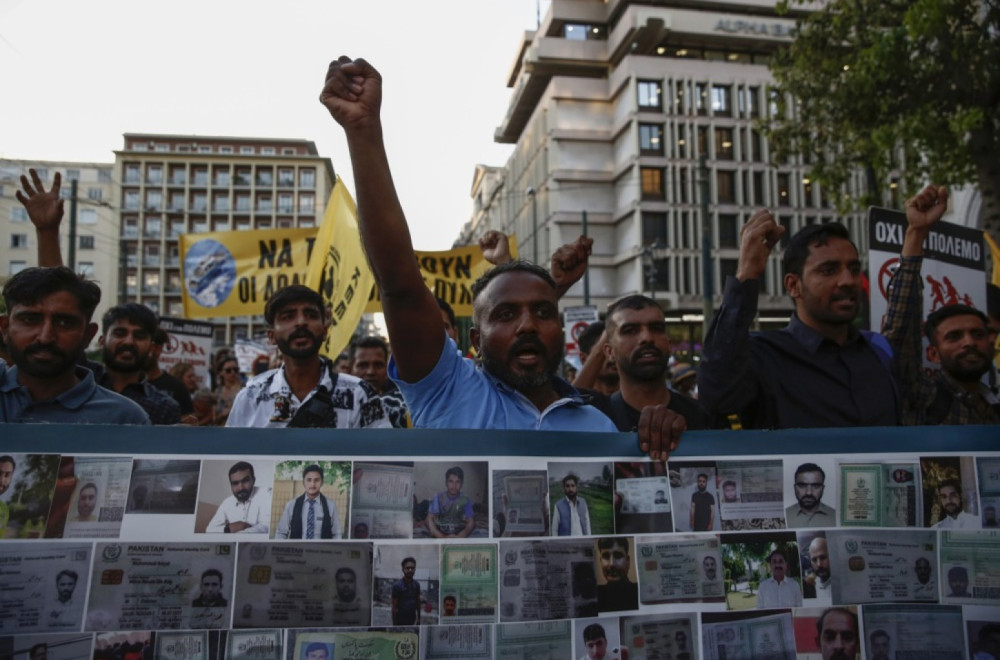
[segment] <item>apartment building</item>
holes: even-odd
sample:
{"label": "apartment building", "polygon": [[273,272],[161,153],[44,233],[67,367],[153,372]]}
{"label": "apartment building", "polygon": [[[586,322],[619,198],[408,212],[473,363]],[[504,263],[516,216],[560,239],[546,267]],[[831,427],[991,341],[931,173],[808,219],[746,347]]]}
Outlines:
{"label": "apartment building", "polygon": [[[163,316],[182,317],[182,279],[178,237],[182,234],[226,231],[319,226],[335,178],[331,159],[320,157],[313,142],[304,140],[126,133],[123,148],[115,151],[114,177],[120,183],[116,196],[121,237],[121,257],[122,271],[119,298],[141,302]],[[261,311],[261,315],[213,319],[215,344],[231,344],[236,339],[260,336],[266,328]]]}
{"label": "apartment building", "polygon": [[[705,285],[702,260],[703,236],[709,243],[713,309],[721,302],[722,281],[736,270],[740,228],[757,208],[768,207],[791,233],[808,224],[838,220],[848,225],[863,255],[868,246],[860,214],[838,217],[830,193],[808,179],[808,164],[798,157],[776,166],[761,125],[780,111],[767,64],[775,51],[793,39],[795,16],[777,16],[771,0],[717,1],[554,0],[537,30],[525,33],[506,82],[512,91],[509,107],[494,135],[497,142],[517,145],[504,167],[477,166],[473,181],[474,212],[456,243],[469,244],[490,227],[517,234],[520,254],[546,262],[553,249],[581,234],[586,217],[587,233],[595,239],[589,282],[590,303],[601,307],[623,295],[642,292],[658,299],[675,325],[675,343],[700,341]],[[782,287],[778,254],[768,264],[760,307],[763,324],[783,324],[793,308]],[[583,304],[583,287],[577,284],[563,302],[570,305]],[[860,176],[847,192],[860,189]],[[707,200],[699,188],[707,184]]]}
{"label": "apartment building", "polygon": [[[0,286],[10,276],[27,267],[37,266],[38,246],[34,227],[29,220],[26,210],[16,198],[16,192],[21,188],[20,175],[28,175],[29,168],[36,169],[46,189],[51,187],[56,173],[61,174],[62,184],[60,193],[64,201],[64,216],[60,233],[60,242],[64,263],[99,283],[103,293],[101,304],[94,313],[98,319],[106,309],[117,302],[118,280],[118,220],[113,205],[114,198],[113,163],[103,163],[2,159],[0,163]],[[72,220],[72,181],[76,181],[75,227]],[[76,238],[70,242],[71,230]]]}

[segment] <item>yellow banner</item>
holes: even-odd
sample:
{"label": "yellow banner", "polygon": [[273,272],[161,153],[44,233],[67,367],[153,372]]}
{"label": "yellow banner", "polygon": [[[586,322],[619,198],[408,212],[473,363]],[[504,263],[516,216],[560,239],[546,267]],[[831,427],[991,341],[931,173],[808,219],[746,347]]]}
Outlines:
{"label": "yellow banner", "polygon": [[180,254],[182,266],[184,316],[189,319],[261,315],[266,302],[275,291],[287,285],[305,283],[309,257],[318,231],[314,228],[216,232],[197,234],[181,234],[180,239]]}
{"label": "yellow banner", "polygon": [[[476,280],[493,266],[483,258],[482,252],[478,245],[455,248],[445,251],[414,251],[424,280],[435,295],[449,303],[455,311],[456,316],[472,316],[472,301],[471,286]],[[365,312],[372,313],[382,311],[377,288],[373,288]],[[515,260],[518,256],[516,236],[512,234],[509,238],[511,255]]]}
{"label": "yellow banner", "polygon": [[361,247],[355,202],[338,176],[325,209],[323,222],[316,236],[315,253],[317,257],[309,265],[306,284],[321,293],[332,313],[331,328],[321,350],[324,355],[335,356],[347,346],[353,333],[365,310],[366,292],[372,291],[374,280]]}
{"label": "yellow banner", "polygon": [[988,231],[984,231],[984,237],[992,253],[992,270],[991,283],[996,286],[1000,286],[1000,247],[996,242]]}

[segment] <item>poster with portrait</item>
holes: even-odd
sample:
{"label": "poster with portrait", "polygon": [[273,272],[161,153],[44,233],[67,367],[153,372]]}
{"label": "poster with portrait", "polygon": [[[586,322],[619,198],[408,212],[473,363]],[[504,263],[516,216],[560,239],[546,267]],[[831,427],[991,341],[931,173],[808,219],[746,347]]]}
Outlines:
{"label": "poster with portrait", "polygon": [[351,538],[370,538],[374,539],[397,538],[411,538],[413,531],[413,463],[379,463],[355,462],[353,469],[353,485],[351,505]]}
{"label": "poster with portrait", "polygon": [[132,460],[126,457],[62,456],[56,485],[46,530],[46,537],[81,538],[114,538],[119,536],[128,495]]}
{"label": "poster with portrait", "polygon": [[0,633],[9,634],[74,631],[80,630],[85,605],[91,555],[91,543],[48,545],[36,543],[7,542],[0,545]]}
{"label": "poster with portrait", "polygon": [[9,454],[0,456],[0,469],[6,472],[0,486],[0,539],[20,539],[37,538],[44,535],[61,458],[55,454]]}

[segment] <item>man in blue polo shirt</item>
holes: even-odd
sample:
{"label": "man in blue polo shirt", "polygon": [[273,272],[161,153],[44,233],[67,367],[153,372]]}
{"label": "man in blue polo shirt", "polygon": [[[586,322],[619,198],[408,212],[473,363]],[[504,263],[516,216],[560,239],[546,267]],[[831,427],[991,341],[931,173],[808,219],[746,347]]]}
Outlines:
{"label": "man in blue polo shirt", "polygon": [[[557,288],[582,276],[590,248],[589,239],[582,239],[553,258],[553,277],[540,266],[521,261],[508,262],[489,271],[473,287],[474,327],[469,336],[482,361],[482,369],[458,356],[454,342],[446,336],[436,301],[423,280],[414,255],[408,227],[393,184],[384,145],[380,115],[382,76],[366,62],[343,57],[330,64],[320,100],[345,132],[354,170],[361,237],[379,288],[393,350],[389,371],[407,400],[415,426],[438,428],[482,428],[594,431],[615,432],[616,428],[603,413],[586,404],[573,388],[554,375],[562,359],[563,336],[557,301]],[[669,431],[662,435],[659,430],[639,444],[654,457],[664,458],[677,441]]]}
{"label": "man in blue polo shirt", "polygon": [[79,358],[99,328],[90,320],[101,296],[100,287],[65,267],[51,268],[28,268],[13,276],[4,286],[3,295],[8,313],[0,318],[0,329],[14,365],[10,367],[0,361],[0,422],[27,422],[118,424],[150,424],[149,417],[141,407],[124,397],[98,386],[92,372],[78,365]]}

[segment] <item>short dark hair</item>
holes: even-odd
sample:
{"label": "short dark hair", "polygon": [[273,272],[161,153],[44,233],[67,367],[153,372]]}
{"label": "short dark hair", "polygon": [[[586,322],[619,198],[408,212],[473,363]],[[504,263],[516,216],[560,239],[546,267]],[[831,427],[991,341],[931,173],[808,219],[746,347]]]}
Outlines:
{"label": "short dark hair", "polygon": [[853,612],[845,608],[839,607],[833,607],[825,610],[817,619],[816,623],[818,635],[822,635],[825,619],[827,615],[833,612],[838,612],[847,615],[852,622],[856,633],[858,629],[858,624],[857,615]]}
{"label": "short dark hair", "polygon": [[99,285],[66,267],[36,267],[26,268],[14,275],[4,284],[2,293],[8,312],[16,305],[34,305],[50,295],[60,292],[68,292],[75,298],[82,314],[90,321],[94,311],[101,300],[101,291]]}
{"label": "short dark hair", "polygon": [[405,568],[406,563],[412,563],[416,566],[416,561],[414,557],[406,557],[402,560],[401,565],[401,567]]}
{"label": "short dark hair", "polygon": [[230,477],[235,473],[240,471],[249,470],[250,472],[250,476],[255,479],[255,475],[253,466],[249,462],[243,461],[239,461],[231,467],[228,473]]}
{"label": "short dark hair", "polygon": [[163,328],[158,326],[152,335],[152,341],[155,345],[160,346],[164,346],[168,343],[169,339],[169,335]]}
{"label": "short dark hair", "polygon": [[564,487],[567,481],[572,481],[576,484],[579,484],[579,478],[573,473],[568,473],[562,480],[562,484]]}
{"label": "short dark hair", "polygon": [[941,481],[936,485],[934,489],[935,493],[940,493],[940,489],[947,487],[951,487],[955,489],[958,494],[962,495],[962,486],[960,482],[956,479],[946,479]]}
{"label": "short dark hair", "polygon": [[455,596],[451,595],[447,595],[443,598],[442,602],[445,602],[450,600],[453,602],[457,604],[457,600]]}
{"label": "short dark hair", "polygon": [[768,564],[775,555],[779,555],[787,564],[787,559],[783,551],[779,549],[775,549],[767,556]]}
{"label": "short dark hair", "polygon": [[38,643],[30,647],[29,652],[29,658],[34,658],[36,653],[41,650],[45,650],[47,652],[48,647],[47,643],[41,642],[43,643]]}
{"label": "short dark hair", "polygon": [[8,462],[12,464],[12,468],[16,470],[16,461],[12,456],[8,455],[2,455],[0,458],[0,463]]}
{"label": "short dark hair", "polygon": [[320,642],[313,642],[306,646],[305,653],[307,656],[311,653],[315,651],[323,651],[329,657],[329,650],[327,644]]}
{"label": "short dark hair", "polygon": [[98,488],[95,482],[88,482],[78,490],[81,495],[84,490],[90,489],[94,490],[95,494],[98,492]]}
{"label": "short dark hair", "polygon": [[597,623],[593,623],[587,626],[586,626],[583,632],[583,638],[585,642],[595,641],[601,639],[606,639],[606,633],[604,627]]}
{"label": "short dark hair", "polygon": [[356,574],[355,570],[349,567],[340,567],[335,573],[335,579],[339,578],[340,575],[349,573],[356,578]]}
{"label": "short dark hair", "polygon": [[794,473],[793,478],[797,477],[800,474],[812,472],[816,472],[820,473],[825,484],[825,471],[818,465],[810,462],[799,465]]}
{"label": "short dark hair", "polygon": [[509,272],[525,272],[536,276],[542,279],[554,290],[558,287],[550,273],[541,266],[527,261],[518,259],[507,262],[496,266],[482,275],[472,284],[471,289],[474,305],[480,294],[494,278]]}
{"label": "short dark hair", "polygon": [[389,354],[389,347],[387,342],[381,337],[370,335],[357,340],[350,345],[350,364],[354,363],[356,355],[358,349],[367,348],[377,348],[382,350],[386,359],[388,360]]}
{"label": "short dark hair", "polygon": [[623,547],[628,551],[629,549],[629,542],[627,537],[604,537],[597,540],[598,550],[603,550],[610,549],[617,545]]}
{"label": "short dark hair", "polygon": [[464,471],[459,466],[455,466],[450,468],[446,471],[445,476],[446,481],[452,475],[457,476],[460,481],[464,484]]}
{"label": "short dark hair", "polygon": [[311,472],[318,472],[322,480],[325,476],[323,470],[321,466],[317,464],[311,464],[304,469],[302,474],[304,479],[307,474]]}
{"label": "short dark hair", "polygon": [[968,572],[966,568],[961,566],[956,566],[951,568],[948,572],[948,580],[950,581],[957,578],[963,578],[968,579]]}
{"label": "short dark hair", "polygon": [[981,311],[973,307],[962,304],[952,304],[938,308],[929,314],[924,324],[924,333],[931,345],[937,345],[937,334],[938,326],[945,320],[956,316],[971,315],[977,317],[986,327],[989,321],[986,315]]}
{"label": "short dark hair", "polygon": [[881,638],[883,637],[888,640],[890,637],[886,631],[882,629],[877,629],[870,634],[869,639],[871,643],[874,643],[877,638]]}
{"label": "short dark hair", "polygon": [[107,333],[110,327],[118,321],[125,320],[138,326],[153,336],[158,327],[158,319],[154,312],[149,308],[139,303],[129,302],[109,308],[102,317],[102,333]]}
{"label": "short dark hair", "polygon": [[74,582],[77,582],[79,578],[78,573],[72,570],[68,569],[64,569],[57,573],[55,578],[56,582],[64,575],[74,580]]}
{"label": "short dark hair", "polygon": [[220,584],[223,582],[223,575],[220,570],[214,568],[210,568],[206,570],[201,574],[200,581],[203,581],[206,577],[215,576],[219,578]]}
{"label": "short dark hair", "polygon": [[696,479],[705,478],[707,481],[708,479],[708,475],[705,473],[699,473],[696,478]]}
{"label": "short dark hair", "polygon": [[723,489],[724,489],[729,486],[736,488],[737,486],[736,482],[733,480],[729,479],[729,480],[724,481],[722,485]]}
{"label": "short dark hair", "polygon": [[273,326],[274,320],[278,312],[286,306],[295,303],[303,302],[315,305],[321,313],[325,313],[325,302],[322,296],[316,291],[304,285],[294,284],[282,288],[275,292],[267,301],[264,308],[264,317],[268,326]]}
{"label": "short dark hair", "polygon": [[456,328],[456,315],[451,305],[446,301],[439,297],[434,297],[440,309],[445,312],[451,326]]}
{"label": "short dark hair", "polygon": [[789,274],[802,275],[804,265],[809,255],[812,245],[825,246],[831,238],[840,238],[848,241],[857,249],[852,240],[848,229],[840,223],[831,222],[806,226],[792,236],[784,250],[782,261],[783,274]]}
{"label": "short dark hair", "polygon": [[609,304],[607,309],[606,320],[607,324],[612,328],[615,324],[612,318],[619,309],[628,309],[637,311],[652,307],[659,309],[662,314],[662,309],[656,301],[649,297],[639,294],[633,294],[621,298]]}
{"label": "short dark hair", "polygon": [[580,353],[590,354],[605,328],[605,321],[596,321],[587,326],[577,337],[577,342]]}

